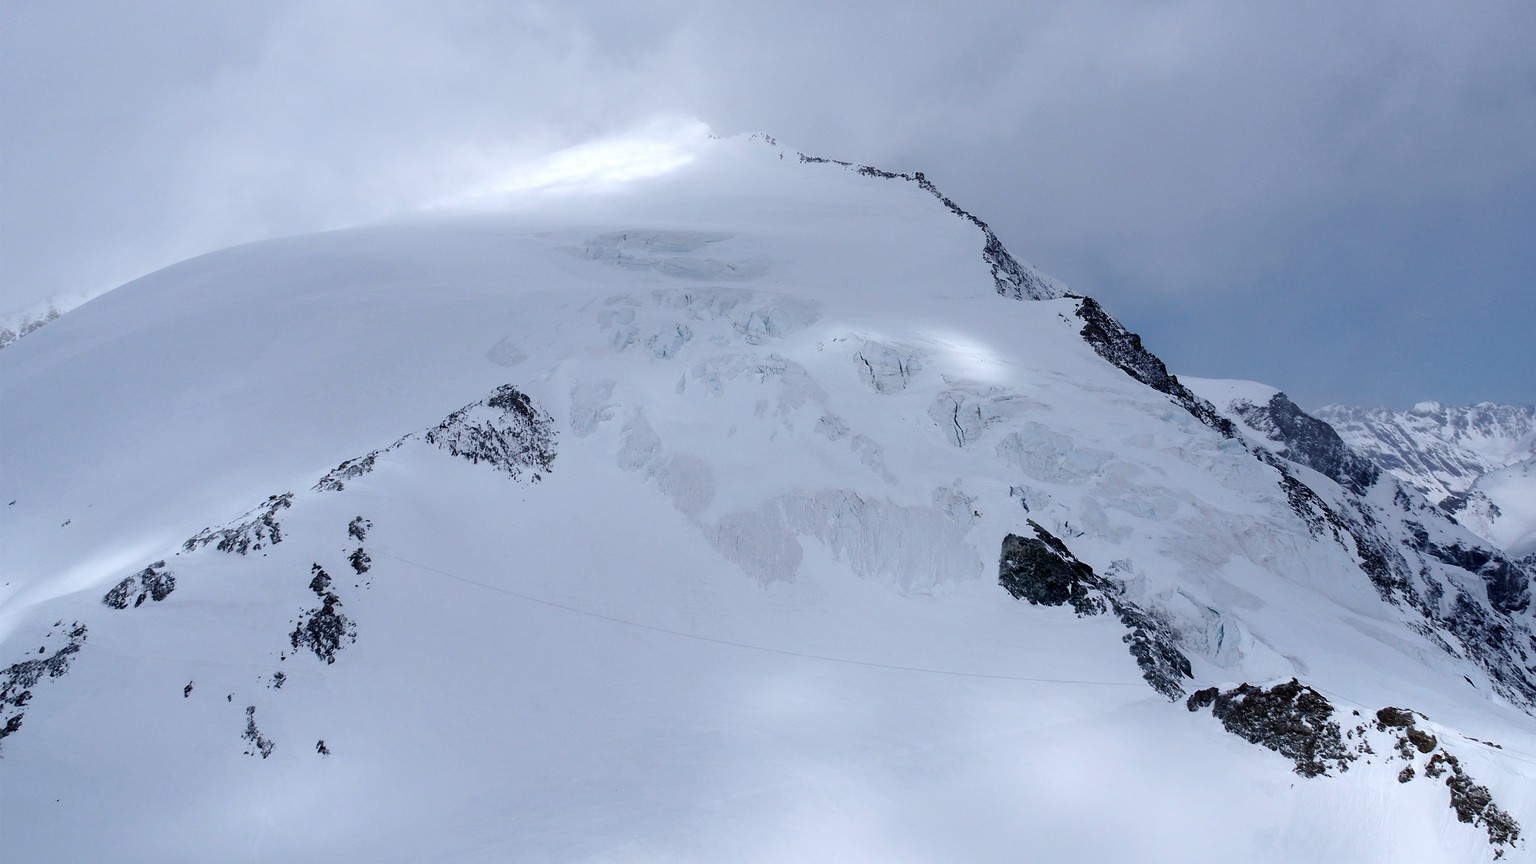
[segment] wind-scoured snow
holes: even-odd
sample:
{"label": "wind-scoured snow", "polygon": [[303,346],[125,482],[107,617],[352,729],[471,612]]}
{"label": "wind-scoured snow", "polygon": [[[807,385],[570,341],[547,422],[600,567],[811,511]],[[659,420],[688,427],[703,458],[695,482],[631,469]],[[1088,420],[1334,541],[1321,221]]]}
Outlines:
{"label": "wind-scoured snow", "polygon": [[[1517,574],[1480,558],[1479,540],[1420,499],[1378,482],[1359,491],[1225,415],[1231,404],[1171,379],[1155,390],[1085,333],[1084,304],[1007,255],[993,233],[920,177],[805,158],[764,138],[704,140],[669,172],[592,192],[223,250],[150,275],[90,302],[1,352],[0,667],[65,656],[67,669],[20,665],[29,693],[0,749],[0,809],[6,852],[22,860],[714,861],[1313,860],[1532,860],[1528,842],[1484,823],[1536,824],[1536,746],[1524,659],[1511,653],[1533,620]],[[1246,693],[1284,693],[1353,755],[1306,779],[1285,747],[1223,727]],[[1042,602],[1006,588],[1009,556],[1049,548],[1113,615]],[[1372,719],[1389,705],[1412,711],[1436,749],[1398,753],[1402,729]],[[1446,777],[1492,801],[1462,821]],[[1209,687],[1224,695],[1221,718],[1186,704]]]}

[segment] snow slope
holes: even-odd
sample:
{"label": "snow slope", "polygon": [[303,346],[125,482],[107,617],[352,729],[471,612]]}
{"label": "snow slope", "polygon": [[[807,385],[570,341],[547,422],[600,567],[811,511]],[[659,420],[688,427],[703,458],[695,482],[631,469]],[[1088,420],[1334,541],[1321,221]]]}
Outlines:
{"label": "snow slope", "polygon": [[[97,298],[1,353],[0,662],[12,663],[0,755],[0,828],[18,861],[363,860],[379,861],[910,860],[1393,861],[1532,860],[1527,840],[1495,835],[1502,816],[1530,825],[1536,811],[1529,575],[1396,483],[1361,483],[1193,395],[1101,310],[1010,258],[992,233],[921,179],[803,157],[761,137],[695,141],[673,170],[617,187],[501,202],[499,207],[236,248],[184,262]],[[1226,698],[1185,701],[1203,688],[1282,685],[1294,678],[1329,705],[1308,743],[1338,741],[1324,776],[1306,778],[1273,728],[1243,735]],[[1491,795],[1458,820],[1453,789]],[[1420,711],[1411,745],[1388,705]]]}

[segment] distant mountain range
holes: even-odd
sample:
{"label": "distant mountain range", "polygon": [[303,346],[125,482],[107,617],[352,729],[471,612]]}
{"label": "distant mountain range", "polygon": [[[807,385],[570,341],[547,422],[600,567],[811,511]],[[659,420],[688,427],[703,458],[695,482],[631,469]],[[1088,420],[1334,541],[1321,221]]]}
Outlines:
{"label": "distant mountain range", "polygon": [[1513,406],[1484,403],[1463,407],[1444,406],[1436,402],[1422,402],[1406,412],[1332,405],[1317,410],[1314,415],[1330,424],[1350,447],[1421,492],[1476,533],[1518,557],[1536,553],[1536,406]]}

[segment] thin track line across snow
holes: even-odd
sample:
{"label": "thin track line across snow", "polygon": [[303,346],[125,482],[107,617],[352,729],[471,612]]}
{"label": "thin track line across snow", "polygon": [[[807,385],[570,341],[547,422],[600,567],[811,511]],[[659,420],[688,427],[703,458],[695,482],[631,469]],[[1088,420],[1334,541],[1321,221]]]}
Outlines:
{"label": "thin track line across snow", "polygon": [[1108,686],[1144,686],[1141,682],[1084,680],[1006,675],[899,665],[823,655],[739,642],[671,629],[608,615],[520,593],[407,559],[370,547],[370,551],[410,566],[470,585],[518,599],[605,621],[674,636],[744,649],[806,659],[899,671],[960,677],[1039,683]]}

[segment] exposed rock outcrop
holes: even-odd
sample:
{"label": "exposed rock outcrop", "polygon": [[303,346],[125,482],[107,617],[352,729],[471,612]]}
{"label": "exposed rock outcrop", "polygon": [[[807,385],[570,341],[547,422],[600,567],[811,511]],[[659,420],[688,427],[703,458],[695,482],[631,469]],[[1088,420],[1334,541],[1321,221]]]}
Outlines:
{"label": "exposed rock outcrop", "polygon": [[290,635],[290,644],[295,649],[306,648],[328,664],[333,664],[337,653],[347,645],[356,641],[357,633],[355,625],[336,608],[342,605],[339,595],[331,591],[332,579],[320,565],[312,565],[312,578],[309,588],[321,601],[321,605],[302,613]]}
{"label": "exposed rock outcrop", "polygon": [[1168,396],[1201,422],[1228,438],[1238,437],[1231,420],[1218,414],[1210,403],[1198,397],[1169,372],[1163,362],[1144,347],[1139,336],[1127,330],[1092,298],[1080,298],[1076,315],[1085,323],[1079,334],[1100,356],[1138,381]]}
{"label": "exposed rock outcrop", "polygon": [[244,753],[251,756],[258,755],[264,759],[268,758],[275,748],[275,743],[260,732],[255,722],[255,705],[246,707],[246,725],[241,737],[248,745]]}
{"label": "exposed rock outcrop", "polygon": [[531,482],[537,482],[542,474],[548,473],[555,458],[554,440],[556,433],[552,417],[512,385],[502,385],[488,398],[455,411],[424,435],[426,441],[474,463],[483,462],[517,480],[528,470]]}
{"label": "exposed rock outcrop", "polygon": [[245,514],[240,521],[221,528],[206,528],[183,543],[183,551],[191,551],[213,543],[219,551],[243,555],[282,542],[282,529],[276,514],[292,506],[294,495],[289,492],[271,496],[261,505]]}
{"label": "exposed rock outcrop", "polygon": [[556,434],[553,419],[528,396],[509,384],[497,388],[489,397],[464,406],[424,433],[408,433],[388,446],[343,462],[320,478],[313,488],[317,491],[342,491],[347,483],[372,472],[380,456],[396,450],[418,437],[454,455],[478,464],[483,462],[517,480],[527,475],[530,482],[537,482],[542,475],[549,473],[556,454],[555,440]]}
{"label": "exposed rock outcrop", "polygon": [[1213,687],[1197,691],[1185,703],[1192,712],[1208,707],[1229,732],[1293,759],[1295,772],[1306,777],[1325,775],[1330,769],[1345,770],[1357,757],[1346,745],[1338,723],[1333,720],[1334,707],[1322,694],[1294,679],[1268,688],[1245,684],[1225,692]]}
{"label": "exposed rock outcrop", "polygon": [[1233,407],[1247,425],[1264,434],[1283,449],[1286,458],[1315,470],[1358,494],[1362,494],[1376,482],[1380,472],[1372,462],[1350,449],[1330,425],[1304,412],[1283,393],[1275,393],[1265,405],[1256,405],[1246,402]]}
{"label": "exposed rock outcrop", "polygon": [[32,700],[34,687],[45,678],[54,679],[66,674],[74,657],[84,645],[88,634],[86,626],[78,621],[74,622],[66,629],[62,627],[62,621],[57,621],[44,639],[51,638],[58,631],[65,643],[51,653],[47,653],[47,645],[40,648],[39,657],[14,663],[0,671],[0,742],[20,729],[23,723],[24,709]]}
{"label": "exposed rock outcrop", "polygon": [[1129,630],[1123,637],[1144,678],[1151,687],[1172,701],[1184,697],[1183,681],[1192,677],[1190,662],[1177,646],[1177,633],[1164,621],[1123,597],[1118,586],[1096,574],[1088,565],[1078,560],[1063,542],[1032,520],[1027,520],[1035,537],[1010,534],[1003,539],[999,570],[999,584],[1013,596],[1035,605],[1054,606],[1069,604],[1080,617],[1112,611]]}
{"label": "exposed rock outcrop", "polygon": [[[1421,772],[1424,778],[1436,780],[1443,776],[1450,795],[1450,806],[1461,822],[1480,826],[1485,829],[1490,844],[1496,846],[1511,846],[1520,838],[1521,827],[1513,817],[1495,804],[1490,790],[1476,782],[1464,769],[1459,759],[1443,748],[1437,749],[1439,742],[1435,735],[1418,727],[1418,721],[1426,717],[1410,710],[1387,706],[1376,712],[1376,727],[1396,737],[1395,749],[1400,758],[1411,763],[1420,755],[1430,755]],[[1399,775],[1399,782],[1410,782],[1419,774],[1410,763]]]}
{"label": "exposed rock outcrop", "polygon": [[162,560],[150,565],[138,573],[123,579],[105,594],[102,600],[103,604],[115,609],[127,609],[131,597],[137,595],[132,604],[136,607],[141,605],[148,599],[158,602],[166,599],[176,586],[175,574],[168,570],[166,562]]}

